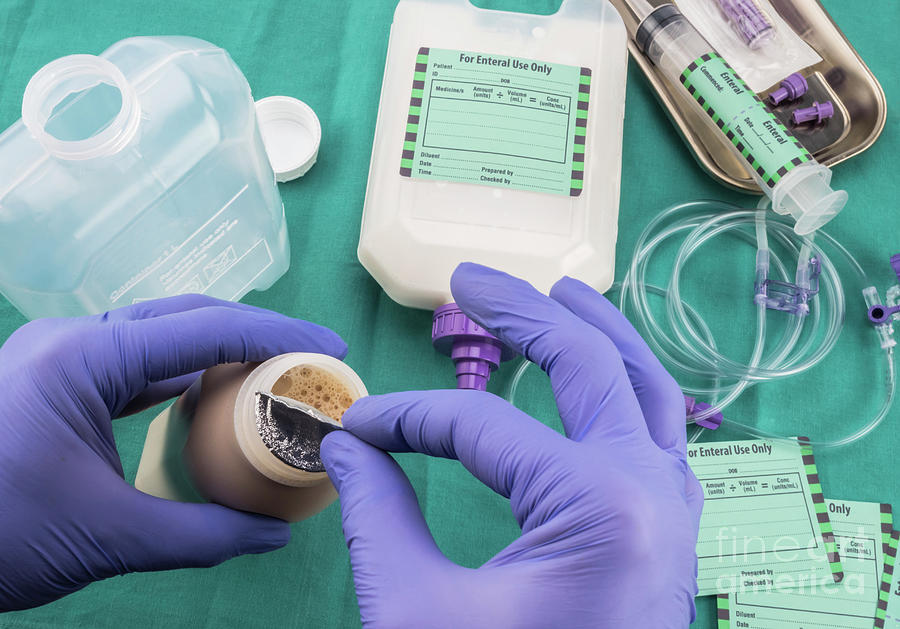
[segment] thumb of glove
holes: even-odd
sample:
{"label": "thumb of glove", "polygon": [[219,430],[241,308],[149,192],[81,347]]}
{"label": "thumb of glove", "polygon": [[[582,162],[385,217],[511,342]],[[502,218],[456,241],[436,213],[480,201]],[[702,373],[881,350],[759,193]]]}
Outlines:
{"label": "thumb of glove", "polygon": [[158,498],[133,490],[128,520],[124,528],[119,522],[117,546],[127,572],[161,570],[192,567],[209,567],[239,555],[266,552],[280,548],[290,540],[290,528],[287,522],[272,517],[248,513],[213,504],[181,503]]}
{"label": "thumb of glove", "polygon": [[321,445],[321,456],[330,477],[340,495],[344,535],[349,549],[358,592],[372,595],[404,575],[419,575],[450,563],[435,544],[421,511],[414,491],[403,471],[390,455],[366,443],[348,432],[336,431],[326,436]]}

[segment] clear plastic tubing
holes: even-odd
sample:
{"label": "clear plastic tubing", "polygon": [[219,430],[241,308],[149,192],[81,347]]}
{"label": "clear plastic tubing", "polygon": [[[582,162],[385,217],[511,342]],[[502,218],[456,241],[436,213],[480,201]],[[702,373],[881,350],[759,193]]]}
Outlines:
{"label": "clear plastic tubing", "polygon": [[[736,400],[744,390],[757,383],[797,374],[818,365],[838,341],[846,310],[843,285],[830,255],[809,238],[797,235],[784,220],[766,218],[766,210],[747,210],[724,202],[696,201],[670,207],[654,219],[638,238],[626,279],[611,288],[620,293],[619,306],[629,317],[653,351],[678,380],[682,373],[711,383],[707,386],[682,386],[685,393],[702,397],[712,406],[687,418],[689,424],[721,412]],[[808,301],[807,309],[777,314],[789,318],[778,339],[767,343],[767,308],[765,299],[748,297],[756,311],[756,331],[749,361],[742,363],[720,353],[711,330],[697,311],[683,300],[680,288],[684,266],[703,245],[722,235],[736,236],[757,247],[757,283],[769,277],[809,288],[810,259],[815,257],[821,266],[818,295]],[[882,422],[892,406],[896,385],[892,347],[883,348],[885,373],[883,401],[878,411],[866,424],[843,437],[828,441],[811,441],[817,448],[845,446],[869,434]],[[682,238],[665,288],[647,283],[646,274],[654,254],[663,243],[678,237]],[[846,249],[825,232],[817,232],[817,239],[849,267],[864,296],[874,291],[860,265]],[[726,417],[722,423],[756,438],[790,439]],[[519,366],[509,386],[508,399],[514,404],[519,382],[530,364],[527,360]],[[651,294],[665,299],[665,321],[659,320],[649,305]],[[790,277],[791,268],[775,252],[784,251],[789,262],[796,260],[796,272]],[[695,441],[704,430],[698,426],[690,440]],[[777,251],[769,250],[770,239],[778,245]],[[872,343],[880,344],[876,333]]]}
{"label": "clear plastic tubing", "polygon": [[743,163],[760,188],[772,200],[772,208],[778,213],[791,215],[796,222],[794,229],[801,235],[810,234],[836,216],[847,202],[847,192],[830,188],[832,174],[829,168],[817,162],[672,3],[654,7],[644,0],[628,0],[628,4],[640,21],[635,37],[636,45],[665,75],[672,84],[683,86],[704,121]]}

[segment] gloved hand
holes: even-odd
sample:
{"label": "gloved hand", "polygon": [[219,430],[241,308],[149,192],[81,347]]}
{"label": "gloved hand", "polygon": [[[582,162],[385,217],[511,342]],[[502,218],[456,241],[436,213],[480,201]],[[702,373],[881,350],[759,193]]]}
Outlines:
{"label": "gloved hand", "polygon": [[129,306],[100,315],[71,319],[45,319],[32,322],[17,330],[0,349],[0,611],[28,608],[49,602],[103,578],[130,572],[215,565],[236,555],[274,550],[286,544],[291,534],[288,523],[272,518],[240,512],[212,504],[183,504],[145,495],[125,482],[112,431],[111,419],[178,395],[198,376],[198,371],[223,362],[258,361],[289,351],[316,351],[343,357],[347,345],[331,330],[257,308],[196,295],[187,295]]}
{"label": "gloved hand", "polygon": [[[409,392],[359,399],[343,416],[344,430],[329,434],[322,444],[322,458],[340,494],[343,521],[363,624],[367,627],[550,627],[579,628],[686,627],[694,614],[693,598],[696,593],[696,544],[703,493],[686,462],[685,405],[679,388],[624,317],[607,300],[587,286],[570,278],[559,281],[547,298],[522,281],[479,265],[463,264],[454,273],[451,286],[456,301],[468,315],[548,372],[567,438],[489,393],[458,390]],[[432,539],[413,490],[399,466],[384,451],[423,453],[458,460],[475,476],[509,501],[522,531],[521,537],[475,571],[448,561]]]}

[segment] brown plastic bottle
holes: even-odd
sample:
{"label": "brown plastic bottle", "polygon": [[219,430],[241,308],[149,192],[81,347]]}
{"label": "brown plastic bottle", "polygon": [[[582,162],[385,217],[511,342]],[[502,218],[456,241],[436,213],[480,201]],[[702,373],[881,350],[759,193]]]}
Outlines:
{"label": "brown plastic bottle", "polygon": [[[353,401],[368,394],[365,387],[355,372],[339,360],[322,354],[292,353],[275,357],[263,363],[226,364],[211,368],[173,405],[169,422],[188,419],[190,426],[183,452],[183,463],[193,489],[205,499],[237,509],[270,515],[291,522],[302,520],[321,511],[337,498],[336,491],[325,472],[307,472],[291,466],[279,459],[266,447],[257,429],[255,400],[257,391],[293,398],[317,408],[338,421]],[[139,469],[137,488],[156,494],[146,476]],[[144,455],[151,441],[152,428]]]}

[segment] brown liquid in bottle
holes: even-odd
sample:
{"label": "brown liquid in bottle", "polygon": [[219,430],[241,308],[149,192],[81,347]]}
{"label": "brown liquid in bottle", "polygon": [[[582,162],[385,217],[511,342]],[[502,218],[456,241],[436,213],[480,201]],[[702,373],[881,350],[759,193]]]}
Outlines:
{"label": "brown liquid in bottle", "polygon": [[[191,431],[184,449],[185,462],[195,485],[202,495],[211,501],[237,509],[270,515],[292,522],[304,519],[322,510],[337,498],[337,494],[326,473],[305,473],[310,479],[306,486],[296,487],[279,483],[260,472],[245,456],[235,436],[234,419],[235,402],[242,384],[259,363],[218,365],[203,373],[198,394],[191,396],[186,395],[175,404],[183,404],[187,412],[193,406]],[[289,368],[276,382],[270,391],[274,394],[292,398],[314,406],[338,421],[354,400],[351,390],[333,375],[322,369],[307,364]]]}
{"label": "brown liquid in bottle", "polygon": [[344,384],[322,369],[311,365],[298,365],[290,369],[281,376],[271,388],[271,393],[297,400],[315,407],[337,421],[341,421],[343,414],[353,402],[352,393]]}

